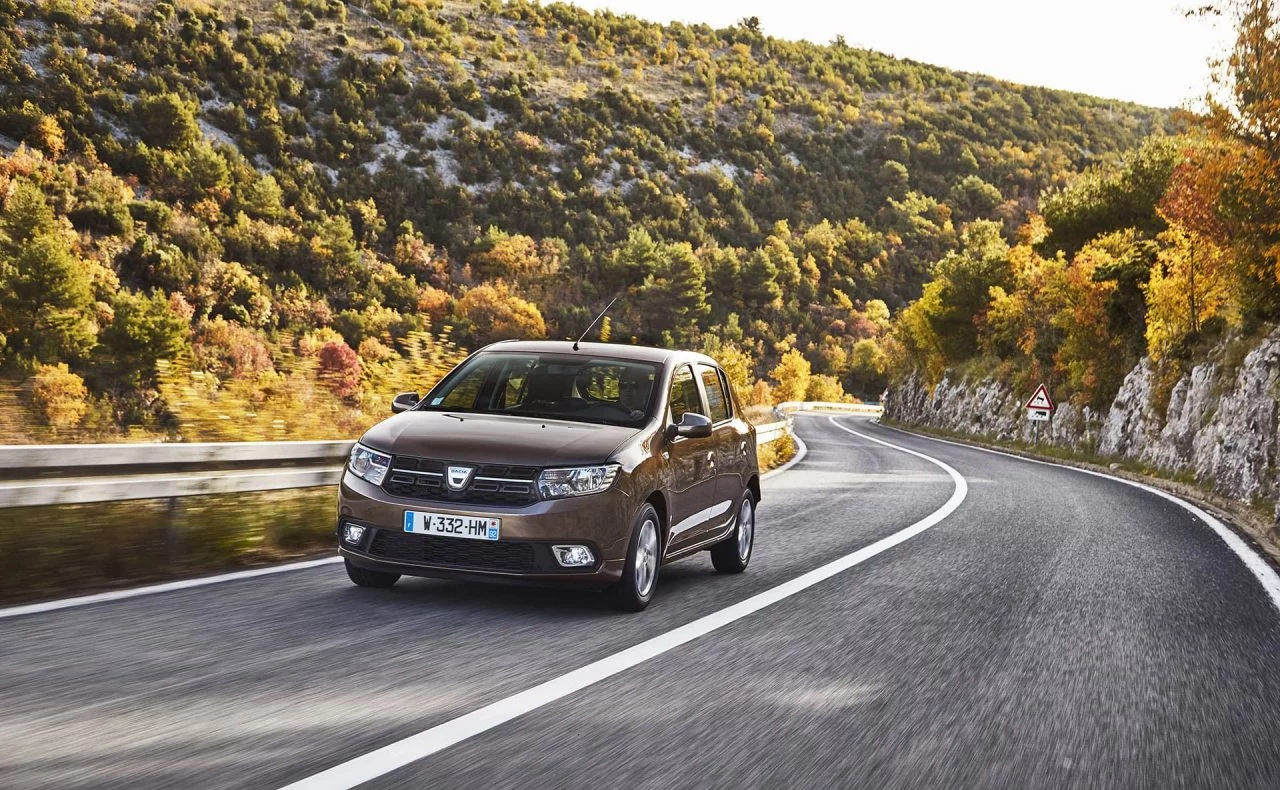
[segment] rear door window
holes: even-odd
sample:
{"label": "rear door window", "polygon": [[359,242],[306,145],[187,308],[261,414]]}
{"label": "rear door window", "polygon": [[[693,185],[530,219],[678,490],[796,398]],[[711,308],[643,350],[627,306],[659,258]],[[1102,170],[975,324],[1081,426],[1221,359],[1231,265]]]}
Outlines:
{"label": "rear door window", "polygon": [[674,374],[671,388],[670,407],[673,421],[679,423],[685,413],[691,412],[706,415],[698,388],[691,369],[688,365],[682,365]]}
{"label": "rear door window", "polygon": [[699,372],[707,398],[708,411],[707,415],[715,424],[730,419],[731,411],[727,394],[723,385],[722,378],[718,370],[706,365],[698,365]]}

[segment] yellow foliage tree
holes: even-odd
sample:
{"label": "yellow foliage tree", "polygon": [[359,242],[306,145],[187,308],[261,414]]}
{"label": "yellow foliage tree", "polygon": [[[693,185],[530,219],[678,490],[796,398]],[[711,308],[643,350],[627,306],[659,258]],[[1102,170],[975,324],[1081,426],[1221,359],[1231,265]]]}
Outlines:
{"label": "yellow foliage tree", "polygon": [[458,314],[472,325],[478,335],[490,340],[511,339],[538,339],[546,336],[546,328],[544,320],[536,305],[512,293],[504,282],[474,286],[459,300],[457,307]]}
{"label": "yellow foliage tree", "polygon": [[1055,310],[1050,322],[1057,332],[1059,341],[1054,359],[1055,370],[1064,374],[1078,402],[1102,407],[1112,398],[1130,367],[1124,348],[1125,338],[1109,330],[1108,302],[1116,287],[1116,282],[1097,278],[1098,271],[1116,263],[1115,257],[1105,238],[1085,246],[1074,258],[1071,265],[1058,268],[1048,287]]}
{"label": "yellow foliage tree", "polygon": [[757,406],[767,406],[774,404],[774,397],[772,388],[767,381],[761,380],[757,380],[750,391],[748,398],[748,405]]}
{"label": "yellow foliage tree", "polygon": [[818,402],[845,402],[851,399],[845,392],[842,385],[835,376],[827,375],[813,375],[810,380],[806,393],[806,400]]}
{"label": "yellow foliage tree", "polygon": [[733,388],[741,397],[746,397],[753,387],[754,382],[752,358],[735,344],[723,341],[713,335],[705,335],[703,343],[703,352],[717,361],[725,371]]}
{"label": "yellow foliage tree", "polygon": [[42,420],[58,431],[76,427],[84,417],[88,409],[88,391],[81,377],[69,371],[68,365],[64,363],[40,365],[32,379],[32,401]]}
{"label": "yellow foliage tree", "polygon": [[811,365],[797,349],[791,349],[784,354],[778,364],[771,370],[769,376],[777,383],[773,390],[773,395],[778,402],[802,401],[808,391],[812,374]]}
{"label": "yellow foliage tree", "polygon": [[940,382],[946,367],[946,363],[940,340],[928,317],[942,310],[940,295],[942,283],[934,281],[925,285],[921,297],[899,312],[886,346],[892,367],[904,371],[919,368],[929,384]]}
{"label": "yellow foliage tree", "polygon": [[1230,283],[1226,265],[1228,254],[1215,243],[1197,233],[1190,232],[1178,225],[1173,225],[1158,237],[1163,246],[1145,289],[1147,305],[1147,323],[1146,334],[1149,354],[1157,361],[1165,356],[1188,335],[1198,331],[1205,321],[1219,314],[1229,302]]}

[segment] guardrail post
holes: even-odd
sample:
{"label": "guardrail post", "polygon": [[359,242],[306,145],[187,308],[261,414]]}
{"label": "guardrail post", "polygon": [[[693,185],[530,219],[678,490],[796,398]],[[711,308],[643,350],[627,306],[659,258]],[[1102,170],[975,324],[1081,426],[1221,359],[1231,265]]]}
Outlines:
{"label": "guardrail post", "polygon": [[180,556],[183,551],[184,538],[183,511],[180,497],[169,497],[167,505],[166,532],[166,554],[170,565],[179,564]]}

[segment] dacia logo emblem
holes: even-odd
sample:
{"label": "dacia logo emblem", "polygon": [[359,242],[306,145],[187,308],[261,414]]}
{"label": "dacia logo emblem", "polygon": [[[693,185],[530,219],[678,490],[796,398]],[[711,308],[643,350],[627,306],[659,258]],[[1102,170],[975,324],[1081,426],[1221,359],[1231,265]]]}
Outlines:
{"label": "dacia logo emblem", "polygon": [[465,466],[447,466],[447,483],[450,490],[455,491],[461,491],[468,486],[476,470],[475,467]]}

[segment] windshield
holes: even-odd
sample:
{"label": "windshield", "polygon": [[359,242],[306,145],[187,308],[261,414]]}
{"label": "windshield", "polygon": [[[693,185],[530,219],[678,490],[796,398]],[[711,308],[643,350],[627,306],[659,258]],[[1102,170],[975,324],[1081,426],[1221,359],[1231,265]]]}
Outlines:
{"label": "windshield", "polygon": [[553,354],[484,352],[471,358],[430,392],[418,409],[464,413],[497,413],[582,422],[638,427],[647,422],[653,410],[659,367],[655,364],[617,359]]}

